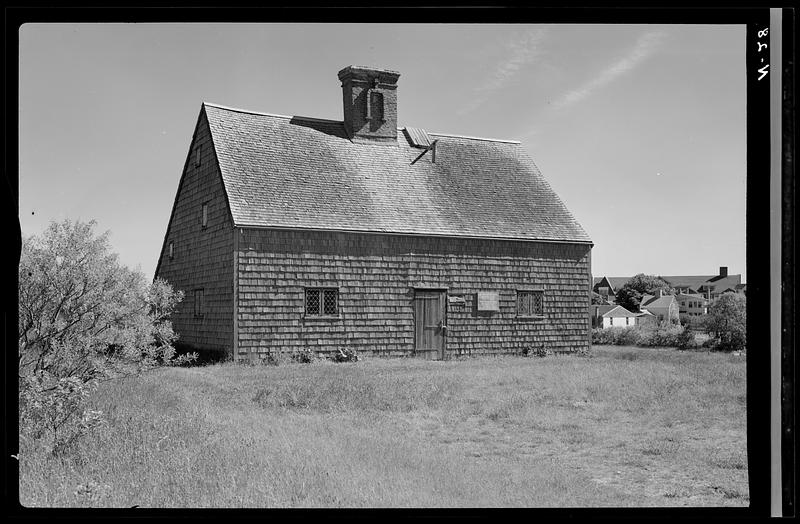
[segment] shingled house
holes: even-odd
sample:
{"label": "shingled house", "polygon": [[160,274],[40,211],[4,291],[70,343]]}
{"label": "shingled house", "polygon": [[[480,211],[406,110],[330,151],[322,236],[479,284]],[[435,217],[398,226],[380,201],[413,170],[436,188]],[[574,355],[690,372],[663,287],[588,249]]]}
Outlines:
{"label": "shingled house", "polygon": [[172,320],[184,347],[224,351],[239,360],[263,358],[269,353],[307,349],[327,353],[345,346],[376,355],[415,355],[438,360],[456,355],[516,352],[529,345],[544,345],[556,351],[575,351],[590,345],[590,321],[586,314],[591,292],[590,240],[518,142],[444,134],[397,126],[397,71],[351,66],[339,71],[343,91],[344,121],[258,113],[206,103],[202,104],[155,273],[187,294]]}

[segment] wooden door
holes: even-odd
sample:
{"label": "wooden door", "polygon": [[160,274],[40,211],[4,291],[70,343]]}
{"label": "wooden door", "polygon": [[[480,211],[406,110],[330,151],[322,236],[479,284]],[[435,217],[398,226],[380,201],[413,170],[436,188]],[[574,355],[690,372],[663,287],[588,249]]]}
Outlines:
{"label": "wooden door", "polygon": [[415,290],[414,303],[415,333],[415,352],[417,356],[427,359],[435,360],[444,359],[444,354],[446,329],[445,318],[445,291]]}

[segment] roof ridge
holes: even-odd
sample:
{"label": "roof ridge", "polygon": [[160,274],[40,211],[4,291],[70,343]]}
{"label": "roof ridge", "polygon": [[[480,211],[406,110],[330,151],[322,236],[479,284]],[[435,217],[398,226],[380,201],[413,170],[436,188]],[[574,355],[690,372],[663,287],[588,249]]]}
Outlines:
{"label": "roof ridge", "polygon": [[[296,115],[292,116],[257,111],[233,107],[205,101],[201,104],[208,106],[243,113],[287,119],[300,119],[310,121],[333,123],[344,123],[339,120],[326,119]],[[485,141],[514,144],[521,144],[521,142],[516,140],[490,138],[434,132],[427,132],[429,135]],[[397,127],[398,130],[404,130],[409,125],[402,127]]]}
{"label": "roof ridge", "polygon": [[209,106],[221,109],[244,113],[281,118],[289,119],[296,118],[292,116],[261,112],[227,106],[219,104],[207,102],[205,101],[201,103],[205,106]]}

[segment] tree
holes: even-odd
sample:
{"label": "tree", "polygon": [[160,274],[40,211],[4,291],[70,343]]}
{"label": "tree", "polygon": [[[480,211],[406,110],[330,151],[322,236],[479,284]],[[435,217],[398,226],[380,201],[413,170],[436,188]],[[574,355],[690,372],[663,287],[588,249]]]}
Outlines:
{"label": "tree", "polygon": [[659,277],[652,275],[646,275],[641,273],[634,276],[623,285],[616,294],[616,298],[615,303],[630,311],[635,312],[639,311],[642,298],[645,294],[656,295],[659,288],[666,294],[673,294],[673,290],[669,283]]}
{"label": "tree", "polygon": [[107,232],[99,236],[94,233],[95,222],[84,223],[66,220],[60,223],[53,222],[40,237],[34,236],[23,239],[19,267],[19,325],[18,364],[20,391],[21,430],[32,432],[35,437],[47,432],[53,452],[69,443],[87,428],[101,421],[100,414],[85,410],[85,401],[100,381],[124,375],[137,374],[156,366],[180,364],[194,360],[194,355],[177,356],[172,344],[177,338],[168,318],[183,296],[161,279],[148,284],[141,272],[131,270],[119,263],[117,255],[110,251]]}
{"label": "tree", "polygon": [[717,341],[716,349],[731,351],[744,350],[746,346],[746,299],[745,295],[733,293],[725,293],[711,303],[708,309],[706,324],[707,330]]}

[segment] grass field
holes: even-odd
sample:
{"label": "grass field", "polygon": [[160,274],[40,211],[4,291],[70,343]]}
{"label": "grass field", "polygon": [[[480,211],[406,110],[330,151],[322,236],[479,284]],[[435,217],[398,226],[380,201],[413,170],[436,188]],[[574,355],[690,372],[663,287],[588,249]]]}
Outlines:
{"label": "grass field", "polygon": [[68,457],[56,459],[26,449],[20,453],[20,494],[24,506],[203,507],[466,507],[509,506],[557,507],[606,506],[744,506],[748,505],[745,411],[745,356],[646,348],[594,347],[594,359],[569,356],[485,358],[443,362],[371,359],[352,364],[319,363],[253,367],[229,364],[160,370],[140,378],[106,383],[92,403],[107,414],[109,425],[84,439]]}

